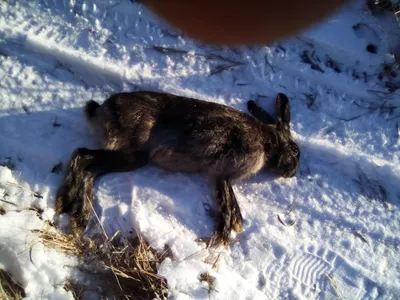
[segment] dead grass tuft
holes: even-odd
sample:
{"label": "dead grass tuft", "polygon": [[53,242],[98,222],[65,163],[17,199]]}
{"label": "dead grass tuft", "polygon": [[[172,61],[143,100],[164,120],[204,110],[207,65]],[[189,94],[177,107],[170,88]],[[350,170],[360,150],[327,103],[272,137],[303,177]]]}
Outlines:
{"label": "dead grass tuft", "polygon": [[119,236],[119,231],[112,238],[105,238],[101,235],[99,239],[78,238],[70,234],[65,234],[51,228],[51,229],[38,231],[40,240],[46,247],[56,249],[70,255],[77,256],[80,261],[80,265],[76,268],[89,279],[90,285],[71,279],[65,283],[64,289],[71,291],[75,298],[78,299],[89,297],[88,293],[97,293],[107,298],[142,299],[166,299],[167,284],[166,279],[161,276],[157,275],[157,266],[166,256],[162,254],[159,254],[140,236],[129,238]]}
{"label": "dead grass tuft", "polygon": [[0,269],[0,299],[4,300],[13,299],[17,300],[22,299],[26,296],[25,293],[24,289],[21,284],[14,280],[10,274],[7,271]]}
{"label": "dead grass tuft", "polygon": [[56,229],[48,230],[32,230],[33,233],[39,233],[39,237],[41,241],[46,247],[58,250],[65,253],[69,255],[80,256],[84,255],[86,247],[85,243],[77,239],[74,235],[70,234],[65,234],[55,230]]}

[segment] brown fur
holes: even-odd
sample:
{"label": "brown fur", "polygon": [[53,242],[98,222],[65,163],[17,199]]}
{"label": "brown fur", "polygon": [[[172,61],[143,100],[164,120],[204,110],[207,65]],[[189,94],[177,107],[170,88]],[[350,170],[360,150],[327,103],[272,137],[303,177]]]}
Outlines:
{"label": "brown fur", "polygon": [[277,119],[276,124],[273,118],[253,101],[248,101],[248,108],[252,116],[227,106],[163,93],[148,92],[119,93],[112,96],[101,105],[89,100],[85,108],[85,114],[90,126],[104,146],[104,150],[90,150],[82,147],[75,151],[69,163],[64,180],[57,194],[57,214],[68,213],[72,214],[72,224],[75,232],[80,234],[86,226],[91,214],[91,203],[93,196],[93,185],[96,178],[106,173],[113,172],[130,171],[151,163],[167,170],[181,172],[204,172],[216,180],[217,198],[220,202],[221,224],[218,228],[222,242],[228,241],[231,229],[242,231],[242,215],[230,183],[252,176],[262,169],[275,169],[281,176],[290,177],[295,174],[300,156],[298,147],[291,138],[289,125],[290,119],[290,110],[289,101],[285,95],[278,94],[276,104]]}

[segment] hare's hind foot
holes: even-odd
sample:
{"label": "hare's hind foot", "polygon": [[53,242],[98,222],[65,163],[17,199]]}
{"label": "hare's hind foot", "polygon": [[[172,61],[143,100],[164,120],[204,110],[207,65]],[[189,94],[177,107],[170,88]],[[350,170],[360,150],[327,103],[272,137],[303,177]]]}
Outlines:
{"label": "hare's hind foot", "polygon": [[90,150],[86,148],[78,148],[73,154],[68,164],[65,177],[57,193],[56,200],[56,216],[65,213],[71,216],[71,223],[74,234],[79,235],[84,231],[92,214],[93,205],[92,207],[94,182],[96,178],[107,173],[114,172],[121,172],[130,171],[141,167],[147,164],[148,160],[148,153],[138,152],[131,152],[104,150]]}
{"label": "hare's hind foot", "polygon": [[87,172],[87,168],[93,159],[91,154],[91,150],[84,148],[79,148],[74,151],[66,169],[66,173],[61,186],[57,192],[56,199],[56,214],[57,216],[64,213],[69,214],[71,218],[72,227],[75,234],[79,235],[83,232],[90,217],[91,213],[91,204],[87,199],[92,199],[93,195],[92,187],[95,179],[95,175]]}

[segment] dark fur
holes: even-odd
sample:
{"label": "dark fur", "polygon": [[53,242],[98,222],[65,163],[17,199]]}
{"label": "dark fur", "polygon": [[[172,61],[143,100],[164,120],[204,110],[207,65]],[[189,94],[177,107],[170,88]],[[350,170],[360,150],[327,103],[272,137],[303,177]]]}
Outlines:
{"label": "dark fur", "polygon": [[220,204],[221,224],[218,231],[223,242],[228,241],[231,229],[242,231],[242,216],[231,183],[238,180],[252,176],[262,169],[273,169],[286,178],[295,175],[300,155],[298,147],[291,138],[289,125],[290,119],[289,99],[283,94],[278,94],[276,102],[276,121],[253,101],[248,101],[248,108],[252,116],[227,106],[163,93],[148,92],[119,93],[112,96],[101,105],[91,100],[85,106],[85,115],[90,125],[102,142],[105,150],[90,150],[82,147],[75,151],[69,163],[64,180],[57,194],[57,214],[68,213],[72,214],[72,223],[74,231],[79,234],[84,230],[91,215],[94,182],[97,177],[110,172],[130,171],[150,163],[170,171],[191,172],[205,172],[216,180],[216,196]]}

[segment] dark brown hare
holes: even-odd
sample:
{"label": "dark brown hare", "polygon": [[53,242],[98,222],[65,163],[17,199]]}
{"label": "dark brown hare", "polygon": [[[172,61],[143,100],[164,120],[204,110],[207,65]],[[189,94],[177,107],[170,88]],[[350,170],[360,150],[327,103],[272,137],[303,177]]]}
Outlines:
{"label": "dark brown hare", "polygon": [[72,228],[76,234],[81,234],[85,228],[92,213],[93,188],[95,179],[106,173],[130,171],[144,166],[150,163],[170,171],[185,172],[205,172],[215,181],[216,197],[219,203],[219,217],[218,236],[222,242],[227,243],[232,229],[238,232],[242,231],[242,216],[231,183],[251,176],[264,169],[272,169],[285,178],[294,176],[299,163],[300,151],[290,134],[290,104],[286,95],[278,94],[276,100],[276,120],[253,101],[247,102],[250,115],[224,105],[163,93],[149,92],[117,93],[100,105],[94,101],[89,101],[85,107],[85,114],[89,124],[103,144],[104,149],[91,150],[86,148],[79,148],[74,151],[67,167],[65,176],[56,196],[56,215],[67,213],[71,215]]}

